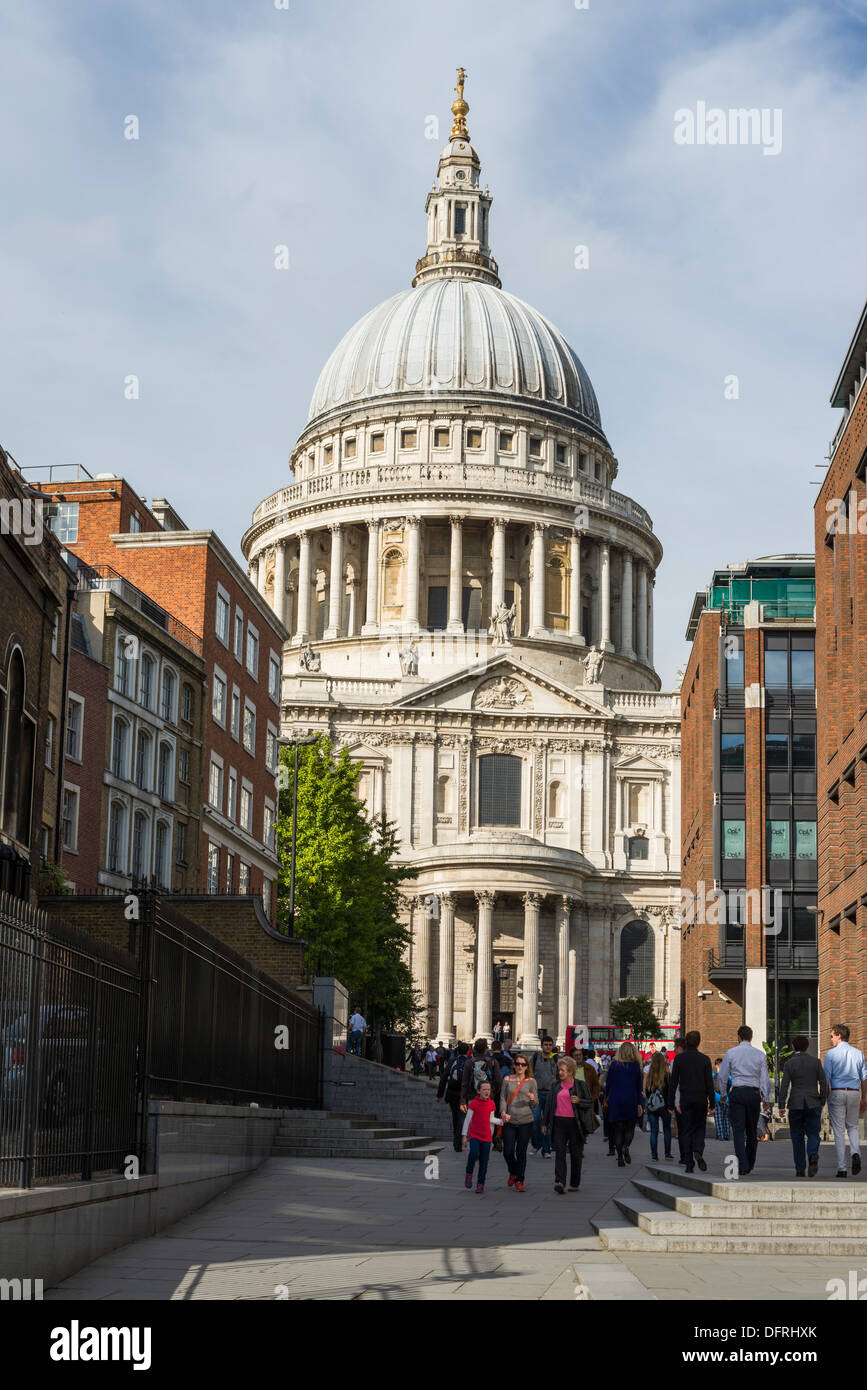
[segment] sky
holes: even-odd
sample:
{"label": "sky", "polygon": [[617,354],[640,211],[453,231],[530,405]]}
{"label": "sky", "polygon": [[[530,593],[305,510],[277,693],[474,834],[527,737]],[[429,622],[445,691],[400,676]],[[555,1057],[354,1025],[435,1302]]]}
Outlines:
{"label": "sky", "polygon": [[[557,324],[588,369],[619,469],[616,487],[648,508],[665,550],[656,585],[655,656],[665,690],[688,655],[684,634],[694,594],[727,562],[812,548],[813,490],[840,416],[828,399],[865,298],[867,0],[823,0],[822,5],[686,0],[467,0],[452,9],[407,0],[97,0],[17,6],[9,0],[0,13],[4,76],[0,89],[0,440],[24,469],[47,464],[122,474],[147,499],[166,496],[191,528],[214,528],[240,560],[239,541],[259,500],[288,482],[288,456],[306,418],[318,372],[345,331],[370,307],[408,286],[426,239],[424,203],[448,129],[456,66],[467,69],[468,126],[494,199],[489,236],[505,287]],[[763,144],[678,143],[683,112],[744,107],[767,111],[769,139]],[[275,269],[276,245],[289,247],[289,269]],[[575,246],[588,247],[586,268],[576,268]],[[429,140],[430,115],[440,118],[440,139]]]}

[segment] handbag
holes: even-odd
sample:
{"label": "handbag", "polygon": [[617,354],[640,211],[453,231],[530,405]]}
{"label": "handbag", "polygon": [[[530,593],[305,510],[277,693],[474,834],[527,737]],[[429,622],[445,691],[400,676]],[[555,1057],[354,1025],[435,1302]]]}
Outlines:
{"label": "handbag", "polygon": [[510,1107],[514,1100],[524,1083],[529,1078],[525,1075],[522,1079],[518,1086],[513,1093],[508,1103],[509,1103]]}

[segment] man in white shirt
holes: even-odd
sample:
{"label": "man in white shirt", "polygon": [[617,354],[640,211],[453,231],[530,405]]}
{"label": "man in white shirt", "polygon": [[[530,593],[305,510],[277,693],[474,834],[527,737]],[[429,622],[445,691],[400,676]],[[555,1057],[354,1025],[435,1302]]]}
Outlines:
{"label": "man in white shirt", "polygon": [[718,1091],[723,1096],[730,1076],[732,1085],[729,1095],[729,1114],[740,1177],[748,1174],[755,1166],[758,1138],[758,1120],[762,1104],[770,1102],[770,1085],[766,1058],[763,1050],[752,1046],[753,1031],[748,1025],[742,1025],[738,1030],[739,1044],[726,1052],[718,1073]]}
{"label": "man in white shirt", "polygon": [[846,1178],[848,1174],[846,1155],[846,1138],[848,1132],[853,1177],[861,1172],[860,1144],[858,1127],[859,1115],[867,1111],[867,1066],[863,1053],[849,1043],[850,1031],[846,1024],[834,1024],[831,1029],[831,1047],[826,1054],[824,1066],[829,1089],[828,1109],[835,1140],[838,1178]]}
{"label": "man in white shirt", "polygon": [[361,1051],[362,1040],[367,1027],[367,1023],[357,1008],[349,1020],[350,1040],[350,1053],[360,1057]]}
{"label": "man in white shirt", "polygon": [[646,1076],[649,1071],[651,1063],[656,1052],[656,1044],[651,1042],[645,1065],[643,1067],[643,1075]]}

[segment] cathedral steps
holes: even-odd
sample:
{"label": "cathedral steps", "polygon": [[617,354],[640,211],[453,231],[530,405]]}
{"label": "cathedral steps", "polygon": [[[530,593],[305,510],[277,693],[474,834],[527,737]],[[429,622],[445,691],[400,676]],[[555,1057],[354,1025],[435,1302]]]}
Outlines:
{"label": "cathedral steps", "polygon": [[348,1112],[300,1111],[286,1112],[274,1141],[271,1156],[317,1157],[422,1159],[442,1151],[445,1145],[424,1132],[389,1125],[371,1116]]}

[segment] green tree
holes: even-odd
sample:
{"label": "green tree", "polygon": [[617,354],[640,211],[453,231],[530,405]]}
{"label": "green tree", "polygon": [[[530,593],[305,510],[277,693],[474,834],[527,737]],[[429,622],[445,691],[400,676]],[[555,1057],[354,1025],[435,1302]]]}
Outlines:
{"label": "green tree", "polygon": [[[399,916],[400,884],[418,875],[416,870],[397,861],[398,845],[395,827],[385,819],[370,820],[356,795],[361,770],[344,748],[336,757],[329,739],[323,735],[314,745],[299,747],[295,890],[295,932],[309,941],[309,964],[315,972],[333,974],[350,990],[353,1001],[363,1002],[372,1024],[384,1017],[389,1024],[410,1029],[418,1006],[412,988],[412,975],[402,956],[411,939]],[[291,859],[294,750],[281,749],[282,769],[276,836],[279,862],[277,921],[280,929],[287,929]]]}
{"label": "green tree", "polygon": [[651,1037],[659,1037],[660,1024],[653,1009],[651,1000],[646,995],[621,999],[611,1005],[611,1021],[618,1028],[630,1028],[635,1039],[639,1041]]}

